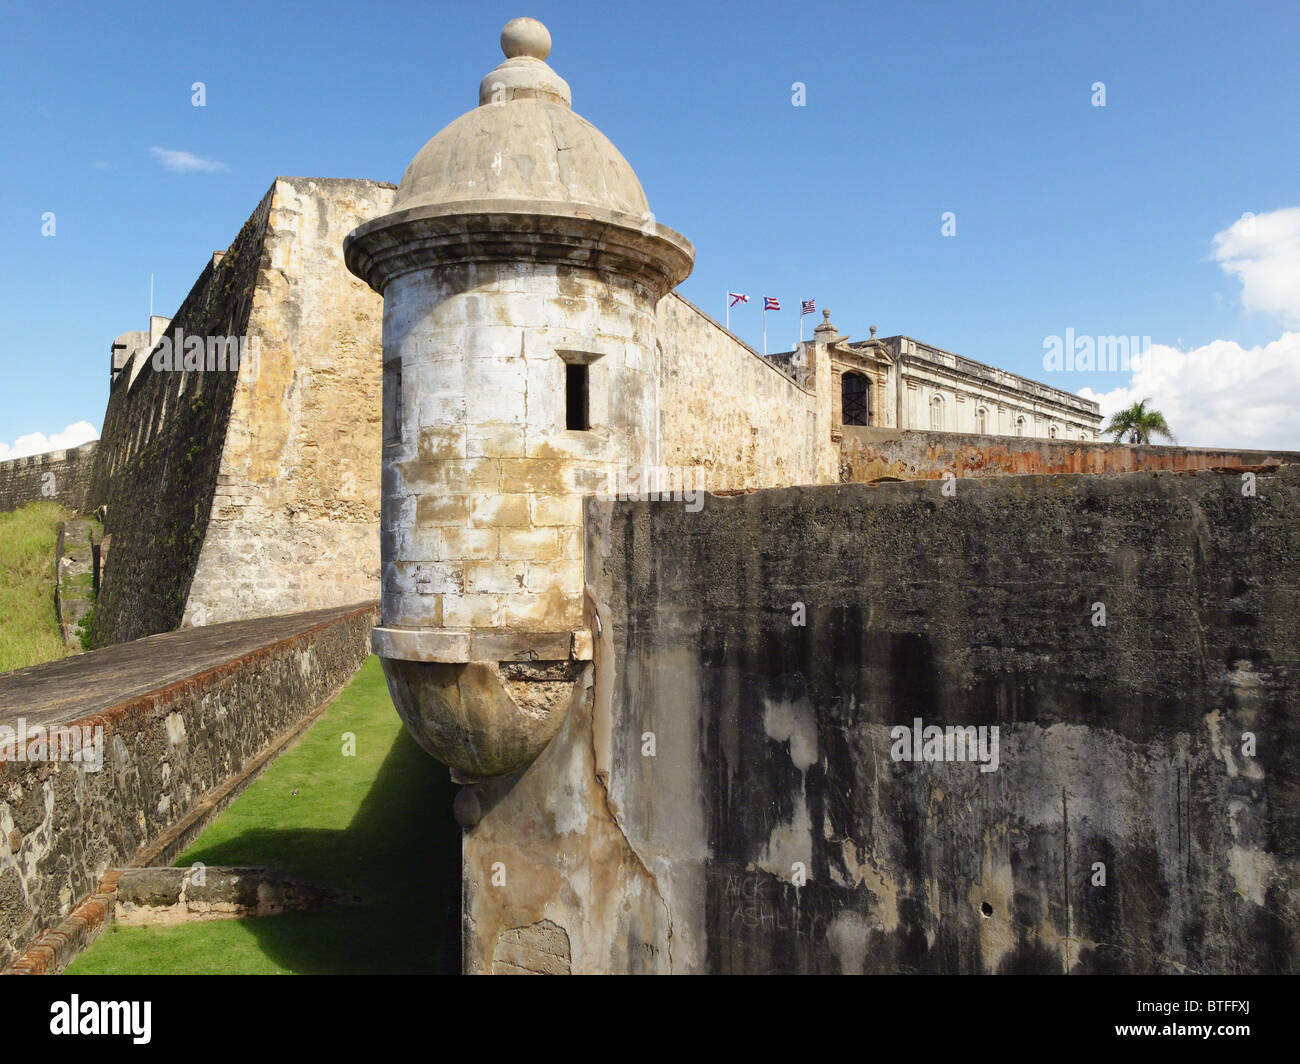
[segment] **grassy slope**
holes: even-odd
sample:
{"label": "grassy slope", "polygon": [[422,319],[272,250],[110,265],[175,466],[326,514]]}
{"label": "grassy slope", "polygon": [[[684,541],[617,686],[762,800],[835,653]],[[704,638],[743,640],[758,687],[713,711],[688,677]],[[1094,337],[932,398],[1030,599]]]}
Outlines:
{"label": "grassy slope", "polygon": [[54,558],[59,523],[73,516],[72,511],[53,501],[31,503],[19,510],[0,514],[0,673],[61,658],[72,652],[62,641],[54,609]]}
{"label": "grassy slope", "polygon": [[[419,750],[402,727],[388,697],[378,660],[373,655],[339,698],[296,747],[280,757],[203,834],[177,864],[268,866],[362,895],[363,903],[325,911],[241,920],[223,920],[164,928],[114,928],[104,935],[68,969],[71,974],[144,973],[410,973],[459,969],[460,832],[451,814],[452,785],[445,769]],[[356,735],[356,757],[342,757],[342,734]]]}

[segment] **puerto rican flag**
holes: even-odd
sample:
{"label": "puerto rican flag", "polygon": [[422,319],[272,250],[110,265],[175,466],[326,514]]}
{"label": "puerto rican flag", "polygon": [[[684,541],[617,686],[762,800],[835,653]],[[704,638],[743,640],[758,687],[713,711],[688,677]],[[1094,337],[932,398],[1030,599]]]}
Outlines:
{"label": "puerto rican flag", "polygon": [[728,291],[728,296],[730,300],[729,307],[733,307],[739,303],[748,303],[748,297],[746,294],[734,293]]}
{"label": "puerto rican flag", "polygon": [[764,311],[772,310],[779,311],[781,308],[779,300],[773,297],[768,297],[764,296]]}

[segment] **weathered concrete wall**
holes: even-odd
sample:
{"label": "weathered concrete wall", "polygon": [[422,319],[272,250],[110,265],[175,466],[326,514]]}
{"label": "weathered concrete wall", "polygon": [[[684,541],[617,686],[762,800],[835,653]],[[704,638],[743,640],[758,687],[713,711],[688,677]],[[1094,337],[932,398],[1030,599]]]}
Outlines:
{"label": "weathered concrete wall", "polygon": [[224,255],[208,264],[167,329],[172,337],[248,337],[250,354],[236,369],[156,370],[150,361],[119,375],[112,388],[87,506],[107,505],[105,528],[114,540],[96,613],[96,642],[101,645],[177,628],[370,598],[377,594],[380,347],[381,300],[351,276],[342,263],[341,240],[350,227],[387,206],[393,186],[365,181],[279,178]]}
{"label": "weathered concrete wall", "polygon": [[260,267],[247,328],[258,341],[257,364],[241,366],[208,522],[185,607],[185,623],[211,623],[377,597],[379,582],[379,476],[381,417],[381,299],[345,269],[342,240],[355,225],[390,208],[394,189],[389,185],[366,181],[279,178],[273,186]]}
{"label": "weathered concrete wall", "polygon": [[699,469],[701,486],[712,490],[745,489],[818,482],[818,462],[830,449],[830,440],[819,440],[815,425],[817,397],[734,337],[675,291],[658,302],[656,328],[661,355],[658,398],[660,425],[659,467]]}
{"label": "weathered concrete wall", "polygon": [[82,510],[91,476],[98,440],[77,447],[0,462],[0,512],[13,511],[33,501],[56,501],[76,511]]}
{"label": "weathered concrete wall", "polygon": [[[588,502],[588,586],[600,621],[590,708],[573,712],[555,741],[521,777],[480,786],[457,801],[466,821],[465,963],[472,970],[543,967],[563,941],[572,970],[968,972],[1293,972],[1300,960],[1297,789],[1300,611],[1294,576],[1300,555],[1300,466],[1260,472],[1251,496],[1236,473],[1029,477],[962,482],[953,498],[932,483],[798,487],[709,500],[700,514],[676,504]],[[1000,728],[997,771],[967,762],[894,762],[892,727],[935,724]]]}
{"label": "weathered concrete wall", "polygon": [[868,482],[880,479],[941,479],[948,472],[959,478],[1036,474],[1083,473],[1091,474],[1165,470],[1179,471],[1222,468],[1233,469],[1300,462],[1300,452],[1236,450],[1023,438],[944,432],[914,431],[844,426],[840,443],[841,478],[842,482]]}
{"label": "weathered concrete wall", "polygon": [[[0,968],[10,961],[31,939],[66,915],[109,868],[123,866],[186,818],[218,787],[237,774],[267,746],[315,710],[348,681],[367,656],[369,629],[377,619],[377,608],[369,605],[339,611],[286,637],[90,715],[58,721],[69,727],[103,727],[103,766],[96,772],[66,761],[0,760]],[[73,666],[60,663],[10,673],[4,683],[35,685],[46,699],[55,700],[61,687],[54,678],[72,668],[93,669],[97,661],[111,682],[122,682],[113,673],[123,647],[84,654]],[[150,656],[167,662],[169,641],[197,637],[178,632],[150,640]],[[44,704],[35,697],[24,711],[31,726]],[[202,635],[230,639],[227,628],[208,628]],[[37,756],[30,743],[21,744],[31,757]],[[7,715],[2,723],[11,729],[16,721]],[[81,688],[63,694],[84,696]]]}

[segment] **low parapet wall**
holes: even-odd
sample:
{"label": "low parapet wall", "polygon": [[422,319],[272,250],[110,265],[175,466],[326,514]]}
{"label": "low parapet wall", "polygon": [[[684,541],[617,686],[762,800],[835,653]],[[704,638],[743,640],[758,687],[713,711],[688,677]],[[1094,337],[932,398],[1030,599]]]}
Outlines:
{"label": "low parapet wall", "polygon": [[842,482],[869,482],[881,479],[939,479],[950,472],[958,478],[1042,474],[1090,474],[1248,468],[1270,465],[1300,463],[1300,452],[1202,448],[1046,439],[844,426],[840,443]]}
{"label": "low parapet wall", "polygon": [[[375,603],[180,631],[12,673],[0,680],[0,744],[12,739],[19,715],[25,719],[29,740],[0,750],[0,965],[8,964],[36,936],[69,914],[82,898],[92,893],[105,870],[144,859],[171,860],[200,812],[216,813],[240,791],[230,784],[283,744],[350,679],[366,657],[369,630],[379,617]],[[58,725],[99,739],[102,764],[22,759],[50,756],[50,743],[32,738],[36,724],[49,734]],[[141,671],[152,666],[159,680],[153,685],[139,683]],[[109,688],[96,706],[86,689]]]}
{"label": "low parapet wall", "polygon": [[0,462],[0,512],[13,511],[33,501],[56,501],[78,512],[83,508],[99,441],[93,441],[74,448],[55,451]]}

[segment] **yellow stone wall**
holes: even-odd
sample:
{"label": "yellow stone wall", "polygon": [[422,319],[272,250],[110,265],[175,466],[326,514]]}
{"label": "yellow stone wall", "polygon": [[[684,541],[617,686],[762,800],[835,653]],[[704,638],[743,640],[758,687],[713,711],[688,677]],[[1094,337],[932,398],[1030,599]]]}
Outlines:
{"label": "yellow stone wall", "polygon": [[185,623],[202,624],[374,599],[379,589],[379,482],[382,299],[347,271],[342,259],[342,239],[357,224],[390,209],[393,186],[364,181],[281,178],[274,184],[261,264],[247,326],[254,356],[240,365],[210,518],[185,608]]}
{"label": "yellow stone wall", "polygon": [[[749,489],[817,482],[819,462],[815,396],[732,335],[675,291],[659,302],[656,321],[661,362],[659,387],[660,465],[670,468],[694,468],[702,471],[703,483],[709,490]],[[822,449],[829,450],[829,437]]]}

